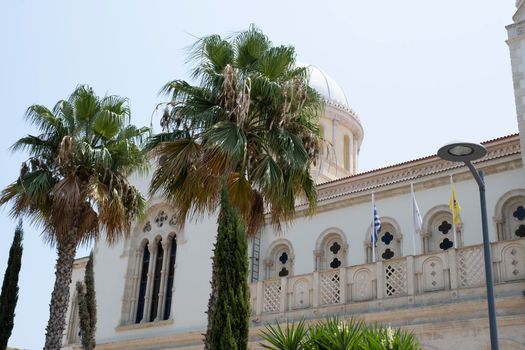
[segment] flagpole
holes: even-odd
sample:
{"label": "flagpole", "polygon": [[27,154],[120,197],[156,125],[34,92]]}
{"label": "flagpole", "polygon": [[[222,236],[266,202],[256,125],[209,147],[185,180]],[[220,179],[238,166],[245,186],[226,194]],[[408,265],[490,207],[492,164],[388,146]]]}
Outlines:
{"label": "flagpole", "polygon": [[[415,224],[414,227],[414,232],[412,236],[413,254],[415,257],[416,253],[416,242],[415,238],[416,234],[417,234]],[[413,213],[413,217],[415,214],[415,202],[414,187],[412,181],[411,184],[411,191],[412,199]],[[415,218],[412,219],[415,220]]]}
{"label": "flagpole", "polygon": [[455,203],[454,192],[454,186],[452,174],[450,176],[450,185],[451,189],[452,203],[453,205],[451,209],[452,213],[453,221],[452,219],[453,234],[454,244],[454,248],[457,249],[457,237],[455,219],[455,208],[457,204]]}
{"label": "flagpole", "polygon": [[375,199],[374,192],[372,192],[372,229],[371,233],[372,249],[372,261],[374,264],[376,259],[375,254],[375,244],[376,246],[375,237],[375,226],[374,228],[375,222],[375,209],[374,211],[375,205]]}

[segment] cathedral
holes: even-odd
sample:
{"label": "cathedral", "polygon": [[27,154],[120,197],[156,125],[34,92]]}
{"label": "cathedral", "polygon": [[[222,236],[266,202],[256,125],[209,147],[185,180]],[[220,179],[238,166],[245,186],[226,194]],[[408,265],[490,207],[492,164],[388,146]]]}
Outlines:
{"label": "cathedral", "polygon": [[[320,132],[330,146],[321,149],[321,160],[312,171],[318,184],[317,213],[309,217],[307,203],[297,203],[295,223],[278,234],[269,225],[249,241],[251,310],[250,341],[253,349],[258,349],[259,333],[269,322],[303,319],[313,321],[336,315],[342,319],[356,318],[368,322],[402,327],[415,333],[424,349],[490,349],[478,186],[466,166],[431,155],[367,172],[359,172],[359,152],[364,133],[359,117],[350,107],[344,92],[334,79],[315,66],[310,65],[310,85],[322,95],[326,103],[320,122]],[[212,246],[215,239],[217,216],[213,214],[187,224],[182,232],[175,228],[172,207],[161,198],[150,198],[144,219],[134,224],[130,238],[109,247],[103,242],[97,242],[94,249],[94,264],[98,314],[97,349],[202,349],[202,335],[206,327],[206,312],[210,288]],[[519,134],[507,135],[483,142],[488,154],[474,163],[485,175],[500,349],[525,349],[525,155],[521,151],[525,144],[525,0],[518,0],[513,22],[507,28],[515,95]],[[70,300],[63,342],[64,349],[80,349],[78,310],[74,286],[83,276],[87,258],[76,259],[70,290]],[[455,223],[449,204],[452,178],[461,205],[460,222]],[[373,215],[372,196],[382,225],[376,241],[373,245]],[[146,176],[130,179],[136,187],[146,194],[149,180]],[[414,223],[413,203],[416,197],[421,216],[420,226]]]}

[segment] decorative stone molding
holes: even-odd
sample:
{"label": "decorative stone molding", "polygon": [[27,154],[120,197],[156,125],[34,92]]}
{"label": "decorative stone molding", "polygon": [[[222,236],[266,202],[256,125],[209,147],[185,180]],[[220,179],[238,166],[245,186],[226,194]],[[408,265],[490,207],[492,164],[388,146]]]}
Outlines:
{"label": "decorative stone molding", "polygon": [[[479,295],[484,296],[484,269],[482,244],[447,251],[411,256],[369,264],[352,266],[271,280],[262,281],[251,285],[250,289],[257,292],[255,300],[263,300],[265,306],[256,310],[255,318],[268,320],[278,314],[285,318],[303,317],[309,313],[303,310],[297,314],[295,309],[304,309],[305,291],[310,293],[306,309],[312,314],[316,314],[314,310],[317,306],[324,308],[323,314],[334,312],[333,307],[342,303],[346,310],[359,310],[363,307],[370,308],[373,300],[377,301],[377,308],[381,309],[381,305],[400,305],[409,299],[424,303],[426,299],[436,303],[444,303],[449,301],[451,297],[458,298],[472,297],[475,289],[479,287]],[[495,284],[504,286],[513,281],[523,281],[525,277],[525,238],[517,240],[491,243],[493,263],[496,267]],[[280,303],[284,292],[291,303]],[[301,304],[294,300],[303,300]],[[469,291],[458,292],[462,289]]]}
{"label": "decorative stone molding", "polygon": [[[417,192],[418,186],[431,187],[438,186],[448,183],[448,175],[454,171],[456,182],[470,179],[470,172],[460,164],[442,160],[435,155],[415,160],[379,169],[328,182],[318,185],[318,212],[327,210],[337,207],[336,203],[365,194],[370,191],[374,190],[378,199],[410,192],[410,182],[414,182]],[[483,143],[489,152],[484,158],[476,162],[476,166],[483,170],[487,175],[521,167],[521,159],[519,135],[515,134]],[[298,203],[297,208],[298,214],[307,215],[307,203]],[[365,202],[368,199],[360,199]]]}

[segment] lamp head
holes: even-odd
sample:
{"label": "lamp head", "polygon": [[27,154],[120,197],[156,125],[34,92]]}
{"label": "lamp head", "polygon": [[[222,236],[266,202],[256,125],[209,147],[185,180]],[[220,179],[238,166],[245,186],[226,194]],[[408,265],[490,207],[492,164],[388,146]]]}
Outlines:
{"label": "lamp head", "polygon": [[485,147],[481,145],[476,143],[462,142],[453,142],[443,146],[438,150],[437,155],[442,159],[455,162],[464,162],[473,161],[484,157],[488,153]]}

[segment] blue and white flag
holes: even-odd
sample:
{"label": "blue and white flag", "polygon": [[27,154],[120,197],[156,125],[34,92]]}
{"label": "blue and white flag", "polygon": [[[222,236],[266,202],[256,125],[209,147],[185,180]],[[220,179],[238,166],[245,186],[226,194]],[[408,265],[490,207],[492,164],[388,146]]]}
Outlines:
{"label": "blue and white flag", "polygon": [[377,246],[378,237],[381,229],[381,223],[375,204],[374,205],[374,222],[373,233],[371,238],[374,245],[375,246]]}
{"label": "blue and white flag", "polygon": [[381,228],[381,223],[380,218],[377,212],[377,209],[375,203],[375,197],[373,193],[372,194],[373,218],[371,239],[372,245],[372,254],[373,262],[375,262],[375,248],[377,247],[377,243]]}

